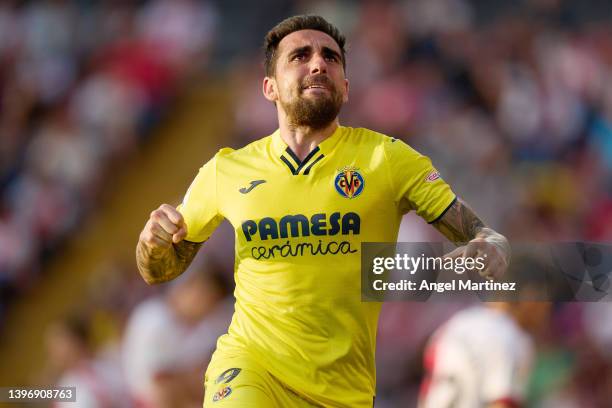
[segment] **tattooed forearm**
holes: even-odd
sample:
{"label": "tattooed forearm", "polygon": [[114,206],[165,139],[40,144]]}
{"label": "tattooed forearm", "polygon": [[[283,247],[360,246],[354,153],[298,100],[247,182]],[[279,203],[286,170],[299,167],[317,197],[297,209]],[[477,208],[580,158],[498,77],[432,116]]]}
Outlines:
{"label": "tattooed forearm", "polygon": [[510,261],[511,249],[508,240],[501,234],[486,226],[472,210],[461,200],[457,199],[441,218],[432,224],[451,241],[461,246],[445,256],[452,257],[473,257],[480,256],[486,259],[485,268],[478,273],[489,279],[501,278],[507,269]]}
{"label": "tattooed forearm", "polygon": [[196,243],[188,241],[182,241],[167,248],[162,250],[159,248],[153,249],[149,247],[141,241],[137,244],[136,254],[137,264],[141,275],[148,284],[153,284],[165,282],[173,279],[184,272],[190,264],[203,243]]}
{"label": "tattooed forearm", "polygon": [[486,233],[488,229],[485,225],[467,204],[464,203],[461,199],[457,199],[455,202],[438,221],[434,222],[432,225],[452,242],[457,243],[465,243],[475,238],[481,233]]}

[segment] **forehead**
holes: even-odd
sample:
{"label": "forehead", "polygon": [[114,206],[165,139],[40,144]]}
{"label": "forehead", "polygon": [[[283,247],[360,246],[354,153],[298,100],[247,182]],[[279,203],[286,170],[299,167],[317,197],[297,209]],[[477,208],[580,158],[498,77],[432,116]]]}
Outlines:
{"label": "forehead", "polygon": [[315,50],[326,47],[336,51],[340,54],[341,52],[340,48],[334,39],[326,33],[316,30],[309,30],[302,30],[296,31],[286,36],[280,41],[278,49],[280,53],[291,51],[293,49],[311,45]]}

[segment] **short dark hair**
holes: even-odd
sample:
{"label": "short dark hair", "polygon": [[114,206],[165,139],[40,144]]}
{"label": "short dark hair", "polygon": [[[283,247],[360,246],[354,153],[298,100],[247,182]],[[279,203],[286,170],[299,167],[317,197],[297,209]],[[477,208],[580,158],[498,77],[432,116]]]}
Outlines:
{"label": "short dark hair", "polygon": [[269,31],[265,37],[264,45],[265,55],[265,72],[266,76],[273,76],[277,57],[276,52],[279,44],[283,38],[292,33],[297,31],[310,29],[320,31],[328,35],[334,39],[340,48],[343,67],[346,69],[345,50],[346,38],[340,33],[339,29],[320,16],[314,15],[298,15],[285,19]]}

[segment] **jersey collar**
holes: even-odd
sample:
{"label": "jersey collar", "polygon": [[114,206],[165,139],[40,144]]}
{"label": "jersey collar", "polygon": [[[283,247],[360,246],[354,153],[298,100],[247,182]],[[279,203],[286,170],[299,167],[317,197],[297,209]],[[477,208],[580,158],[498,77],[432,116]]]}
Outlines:
{"label": "jersey collar", "polygon": [[293,175],[308,175],[312,167],[332,151],[342,137],[343,133],[344,127],[338,126],[334,133],[320,143],[301,161],[282,139],[279,128],[272,134],[272,139],[274,153],[281,161],[290,170]]}

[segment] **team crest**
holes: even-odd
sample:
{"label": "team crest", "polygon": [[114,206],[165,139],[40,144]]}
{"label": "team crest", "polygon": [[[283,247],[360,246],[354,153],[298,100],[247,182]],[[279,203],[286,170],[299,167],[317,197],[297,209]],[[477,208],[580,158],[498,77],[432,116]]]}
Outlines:
{"label": "team crest", "polygon": [[356,197],[362,193],[364,186],[364,180],[361,174],[359,173],[357,168],[351,167],[346,167],[341,169],[335,178],[334,185],[338,193],[343,197],[351,199]]}
{"label": "team crest", "polygon": [[232,390],[230,386],[225,386],[216,392],[213,397],[213,402],[217,402],[229,396],[232,392]]}
{"label": "team crest", "polygon": [[241,371],[241,369],[239,368],[230,368],[219,375],[215,381],[215,384],[224,383],[224,384],[228,383],[234,379]]}

